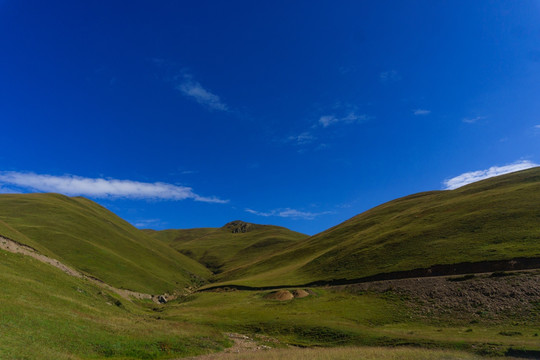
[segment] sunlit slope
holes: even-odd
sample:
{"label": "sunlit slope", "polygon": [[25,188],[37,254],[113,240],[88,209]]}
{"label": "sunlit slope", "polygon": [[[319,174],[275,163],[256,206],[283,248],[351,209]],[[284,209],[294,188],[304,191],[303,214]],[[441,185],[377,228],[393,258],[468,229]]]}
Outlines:
{"label": "sunlit slope", "polygon": [[498,260],[540,256],[540,167],[485,180],[451,191],[435,191],[416,194],[388,202],[354,217],[345,222],[296,244],[276,255],[252,265],[221,274],[218,280],[238,284],[262,286],[308,283],[312,281],[345,278],[358,278],[381,273],[469,261]]}
{"label": "sunlit slope", "polygon": [[152,238],[96,203],[81,197],[68,197],[57,194],[1,194],[0,199],[0,234],[33,247],[44,254],[57,259],[83,272],[94,276],[114,286],[144,292],[156,294],[184,287],[209,276],[210,272],[198,263],[172,249],[167,245]]}
{"label": "sunlit slope", "polygon": [[198,261],[206,266],[216,274],[252,264],[265,259],[302,240],[308,236],[279,226],[253,224],[240,221],[234,221],[220,228],[203,228],[179,230],[147,231],[150,235],[167,243],[174,248]]}
{"label": "sunlit slope", "polygon": [[158,317],[146,306],[141,306],[124,299],[88,281],[68,275],[56,268],[20,254],[14,254],[0,250],[0,359],[38,359],[42,360],[77,359],[149,359],[177,357],[193,355],[217,348],[223,344],[222,336],[217,332],[207,327],[175,321],[166,321]]}

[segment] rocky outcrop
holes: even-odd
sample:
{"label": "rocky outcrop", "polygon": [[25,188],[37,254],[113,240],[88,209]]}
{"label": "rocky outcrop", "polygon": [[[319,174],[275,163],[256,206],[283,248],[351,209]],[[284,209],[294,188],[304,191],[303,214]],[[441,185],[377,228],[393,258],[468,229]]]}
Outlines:
{"label": "rocky outcrop", "polygon": [[250,223],[245,222],[240,220],[236,220],[228,223],[223,226],[222,228],[233,233],[245,233],[250,231],[257,227],[257,225]]}

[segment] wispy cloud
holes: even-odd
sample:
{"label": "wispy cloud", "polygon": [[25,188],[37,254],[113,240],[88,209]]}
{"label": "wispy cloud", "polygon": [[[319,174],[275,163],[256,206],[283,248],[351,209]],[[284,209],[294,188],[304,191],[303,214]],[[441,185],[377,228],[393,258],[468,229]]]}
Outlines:
{"label": "wispy cloud", "polygon": [[153,228],[161,226],[166,224],[160,219],[141,219],[134,222],[133,225],[138,228]]}
{"label": "wispy cloud", "polygon": [[427,115],[431,113],[431,111],[430,110],[422,109],[417,109],[413,111],[413,114],[416,115]]}
{"label": "wispy cloud", "polygon": [[388,70],[390,71],[385,71],[380,73],[379,77],[381,82],[385,83],[394,82],[401,80],[401,76],[400,75],[397,71],[393,70]]}
{"label": "wispy cloud", "polygon": [[245,211],[252,214],[265,217],[278,217],[298,219],[302,219],[311,220],[319,216],[332,213],[329,211],[321,212],[317,213],[301,211],[289,208],[277,209],[266,212],[262,212],[247,208],[246,207]]}
{"label": "wispy cloud", "polygon": [[536,129],[540,129],[540,124],[536,125],[533,127]]}
{"label": "wispy cloud", "polygon": [[477,116],[473,118],[464,118],[463,117],[462,122],[470,124],[475,123],[481,120],[486,119],[486,117],[484,116]]}
{"label": "wispy cloud", "polygon": [[490,167],[490,169],[467,172],[447,180],[443,182],[445,190],[450,190],[458,188],[468,184],[489,178],[530,168],[537,167],[539,165],[528,160],[521,160],[507,165]]}
{"label": "wispy cloud", "polygon": [[333,115],[324,115],[326,116],[321,116],[319,120],[319,124],[323,126],[323,127],[327,127],[335,123],[339,122],[339,119],[337,118]]}
{"label": "wispy cloud", "polygon": [[71,196],[75,196],[79,195],[100,198],[156,199],[167,200],[180,200],[191,199],[195,201],[214,203],[227,203],[229,200],[223,200],[216,197],[207,197],[201,196],[195,193],[192,188],[160,182],[148,183],[129,180],[124,180],[97,178],[89,178],[72,175],[57,176],[44,174],[37,174],[29,172],[9,172],[0,172],[0,185],[7,184],[26,190],[44,192],[56,192]]}
{"label": "wispy cloud", "polygon": [[182,94],[195,100],[200,104],[205,106],[211,109],[221,111],[229,111],[228,106],[221,100],[219,96],[206,89],[198,82],[194,80],[192,76],[188,74],[184,74],[182,78],[182,82],[175,87],[179,90]]}
{"label": "wispy cloud", "polygon": [[336,115],[324,115],[319,118],[318,124],[324,128],[339,123],[349,124],[356,123],[361,123],[366,121],[370,118],[365,114],[358,114],[354,112],[350,112],[346,115],[341,117],[337,117]]}
{"label": "wispy cloud", "polygon": [[299,145],[304,145],[312,142],[316,140],[316,137],[309,132],[304,132],[300,134],[295,136],[289,136],[286,140],[294,142]]}

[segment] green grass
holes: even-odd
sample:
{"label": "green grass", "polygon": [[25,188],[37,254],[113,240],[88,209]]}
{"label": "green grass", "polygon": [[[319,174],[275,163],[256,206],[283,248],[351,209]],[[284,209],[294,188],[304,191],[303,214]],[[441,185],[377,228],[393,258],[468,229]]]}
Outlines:
{"label": "green grass", "polygon": [[306,284],[313,281],[343,278],[358,278],[388,272],[407,270],[441,264],[509,259],[516,257],[540,257],[540,167],[489,179],[450,191],[434,191],[412,195],[380,205],[326,231],[291,245],[274,255],[251,264],[235,268],[218,275],[217,282],[257,286]]}
{"label": "green grass", "polygon": [[481,359],[483,358],[466,352],[432,349],[425,349],[404,347],[394,348],[372,347],[337,347],[335,348],[327,348],[307,349],[303,348],[281,349],[276,349],[254,352],[250,352],[235,354],[224,354],[219,356],[219,360],[240,359],[277,360],[285,359],[292,360],[348,360],[352,359],[375,360],[430,360],[434,359],[447,360],[466,360]]}
{"label": "green grass", "polygon": [[[260,334],[272,336],[286,343],[306,347],[321,346],[325,347],[346,346],[414,346],[428,348],[445,348],[455,350],[465,350],[485,355],[502,355],[510,348],[540,350],[540,344],[536,335],[538,322],[514,323],[511,318],[496,322],[484,320],[472,324],[465,320],[457,321],[451,313],[440,317],[427,319],[416,315],[405,305],[404,299],[392,292],[380,294],[371,293],[353,294],[346,292],[321,289],[313,289],[315,295],[283,302],[264,298],[268,292],[260,291],[207,292],[195,294],[167,306],[162,314],[165,318],[197,324],[210,325],[221,330],[249,334]],[[501,335],[501,332],[515,334],[511,336]]]}
{"label": "green grass", "polygon": [[228,343],[220,333],[205,326],[158,319],[159,313],[151,310],[152,304],[143,305],[124,300],[84,280],[72,277],[53,267],[39,262],[26,256],[0,251],[0,359],[92,359],[103,358],[126,359],[152,359],[169,358],[203,353],[219,350]]}
{"label": "green grass", "polygon": [[94,202],[81,197],[72,198],[57,194],[0,194],[0,234],[14,240],[33,247],[44,254],[57,259],[83,272],[94,276],[116,287],[154,294],[180,289],[209,277],[212,273],[197,262],[171,249],[168,245],[149,236]]}
{"label": "green grass", "polygon": [[[208,279],[260,286],[306,283],[310,281],[344,277],[355,278],[389,271],[404,270],[438,264],[540,255],[540,172],[538,168],[483,181],[452,191],[421,193],[383,204],[311,238],[275,226],[253,226],[249,232],[234,234],[228,228],[157,231],[141,231],[90,200],[53,194],[0,195],[0,234],[30,246],[79,270],[98,277],[114,286],[152,293],[178,289]],[[230,343],[222,337],[223,332],[269,335],[285,343],[311,347],[383,346],[400,348],[380,350],[383,358],[459,357],[462,350],[485,355],[502,355],[509,349],[540,350],[537,317],[518,319],[500,313],[496,320],[486,316],[472,322],[449,312],[432,317],[417,314],[409,308],[411,302],[392,290],[382,293],[351,293],[322,288],[312,289],[315,295],[284,302],[266,299],[266,291],[200,292],[160,305],[149,302],[129,302],[82,279],[71,277],[57,269],[25,256],[0,251],[0,359],[164,359],[215,351]],[[256,355],[321,358],[338,355],[342,350],[348,357],[371,356],[365,347],[331,350],[277,350]],[[213,268],[214,276],[201,263]],[[425,349],[401,348],[403,346],[421,347]],[[510,278],[499,276],[503,282]]]}
{"label": "green grass", "polygon": [[307,237],[308,236],[279,226],[250,224],[250,231],[243,233],[233,233],[225,226],[221,228],[204,228],[155,231],[145,230],[149,235],[166,243],[203,264],[215,273],[227,272],[241,267],[245,267],[267,258]]}

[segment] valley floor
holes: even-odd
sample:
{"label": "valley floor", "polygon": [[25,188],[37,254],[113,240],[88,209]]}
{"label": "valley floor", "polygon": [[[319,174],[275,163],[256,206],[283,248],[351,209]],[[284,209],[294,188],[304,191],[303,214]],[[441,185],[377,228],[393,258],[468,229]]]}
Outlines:
{"label": "valley floor", "polygon": [[0,274],[2,289],[0,296],[0,359],[167,359],[203,354],[198,359],[282,359],[338,359],[342,358],[389,359],[473,359],[479,356],[499,356],[540,357],[540,270],[381,281],[343,286],[287,289],[276,295],[275,290],[213,290],[183,295],[165,304],[158,304],[148,299],[138,297],[127,300],[105,284],[97,283],[88,277],[74,275],[49,258],[38,258],[33,251],[2,240],[1,244],[5,251],[1,251]]}

